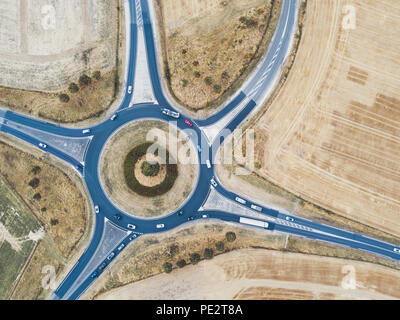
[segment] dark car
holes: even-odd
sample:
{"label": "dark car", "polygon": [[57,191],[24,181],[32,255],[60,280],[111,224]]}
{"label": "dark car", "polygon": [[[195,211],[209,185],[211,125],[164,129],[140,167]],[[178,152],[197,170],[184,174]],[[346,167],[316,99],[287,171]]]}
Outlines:
{"label": "dark car", "polygon": [[97,271],[96,271],[92,273],[90,277],[93,278],[97,277],[98,274]]}
{"label": "dark car", "polygon": [[193,216],[189,216],[188,219],[188,221],[194,220],[194,217]]}
{"label": "dark car", "polygon": [[180,210],[178,213],[178,216],[182,216],[184,212],[182,211],[184,210]]}
{"label": "dark car", "polygon": [[122,218],[120,214],[115,214],[114,217],[115,218],[118,220],[122,220],[120,219]]}
{"label": "dark car", "polygon": [[103,270],[107,265],[107,264],[108,263],[104,262],[100,265],[99,270]]}

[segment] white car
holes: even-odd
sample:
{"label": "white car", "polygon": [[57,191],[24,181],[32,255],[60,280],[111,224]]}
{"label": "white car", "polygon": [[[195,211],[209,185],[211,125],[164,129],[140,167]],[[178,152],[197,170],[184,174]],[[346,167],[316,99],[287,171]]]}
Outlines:
{"label": "white car", "polygon": [[209,160],[207,158],[206,162],[207,168],[211,168],[211,164]]}
{"label": "white car", "polygon": [[252,204],[251,207],[253,210],[262,211],[262,208],[256,205]]}
{"label": "white car", "polygon": [[210,181],[213,186],[215,187],[219,186],[218,185],[214,179],[213,177]]}
{"label": "white car", "polygon": [[132,224],[128,224],[127,227],[130,229],[134,230],[136,227],[136,226]]}
{"label": "white car", "polygon": [[400,254],[400,249],[398,248],[394,248],[393,251]]}
{"label": "white car", "polygon": [[107,258],[107,260],[111,260],[115,255],[115,254],[113,251]]}
{"label": "white car", "polygon": [[246,201],[244,199],[237,197],[235,197],[235,200],[240,203],[245,204],[246,204]]}
{"label": "white car", "polygon": [[110,120],[115,120],[117,118],[117,114],[115,114],[111,116]]}
{"label": "white car", "polygon": [[128,94],[131,94],[132,92],[132,86],[128,86]]}
{"label": "white car", "polygon": [[118,251],[122,250],[125,246],[125,244],[123,243],[118,247]]}
{"label": "white car", "polygon": [[89,133],[90,133],[90,129],[85,129],[81,131],[83,132],[82,133],[86,134]]}
{"label": "white car", "polygon": [[159,228],[164,228],[164,224],[157,224],[156,227]]}
{"label": "white car", "polygon": [[294,219],[288,216],[286,216],[286,220],[289,221],[293,222],[294,220]]}
{"label": "white car", "polygon": [[95,205],[94,210],[95,208],[95,213],[98,214],[100,210],[99,211],[99,206],[97,205]]}
{"label": "white car", "polygon": [[43,143],[39,143],[39,147],[43,148],[43,149],[47,148],[47,145]]}
{"label": "white car", "polygon": [[208,215],[207,214],[203,214],[202,217],[203,218],[208,218]]}

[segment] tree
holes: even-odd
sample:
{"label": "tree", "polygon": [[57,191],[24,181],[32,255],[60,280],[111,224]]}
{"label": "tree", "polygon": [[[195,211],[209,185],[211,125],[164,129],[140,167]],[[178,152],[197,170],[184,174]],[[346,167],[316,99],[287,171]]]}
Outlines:
{"label": "tree", "polygon": [[182,267],[186,266],[186,261],[183,259],[179,259],[181,260],[177,261],[177,263],[176,263],[179,268],[184,268]]}
{"label": "tree", "polygon": [[172,264],[168,262],[165,262],[162,266],[164,272],[166,273],[170,273],[172,270]]}
{"label": "tree", "polygon": [[34,166],[31,171],[32,173],[36,175],[36,174],[40,173],[41,169],[41,167],[39,166]]}
{"label": "tree", "polygon": [[236,234],[233,232],[227,232],[226,234],[226,238],[228,242],[232,242],[236,240]]}
{"label": "tree", "polygon": [[224,242],[222,241],[220,241],[216,243],[216,250],[221,251],[223,251],[225,248]]}
{"label": "tree", "polygon": [[77,84],[75,83],[70,83],[68,89],[71,93],[75,93],[79,91],[79,88]]}
{"label": "tree", "polygon": [[81,86],[85,86],[90,84],[91,83],[91,79],[88,75],[84,74],[82,75],[81,75],[79,79],[79,83]]}
{"label": "tree", "polygon": [[92,77],[97,80],[100,80],[101,76],[101,75],[100,71],[95,71],[94,73],[93,71]]}
{"label": "tree", "polygon": [[33,199],[37,200],[37,201],[41,200],[41,194],[40,193],[36,193],[35,195],[34,193]]}
{"label": "tree", "polygon": [[207,259],[212,259],[214,255],[214,253],[213,249],[209,248],[206,248],[204,251],[204,258]]}
{"label": "tree", "polygon": [[37,178],[33,178],[29,183],[29,187],[30,186],[34,189],[38,187],[40,182],[41,181]]}
{"label": "tree", "polygon": [[214,92],[219,93],[221,92],[221,86],[218,84],[216,84],[213,86]]}
{"label": "tree", "polygon": [[57,225],[59,223],[58,219],[53,218],[50,220],[50,224],[53,226]]}
{"label": "tree", "polygon": [[207,85],[211,85],[212,83],[212,78],[210,76],[206,76],[204,80]]}
{"label": "tree", "polygon": [[195,265],[196,264],[200,261],[200,255],[197,253],[192,253],[190,256],[190,260],[191,264]]}
{"label": "tree", "polygon": [[68,94],[63,93],[59,95],[59,100],[64,103],[65,103],[69,102],[70,98],[68,95]]}

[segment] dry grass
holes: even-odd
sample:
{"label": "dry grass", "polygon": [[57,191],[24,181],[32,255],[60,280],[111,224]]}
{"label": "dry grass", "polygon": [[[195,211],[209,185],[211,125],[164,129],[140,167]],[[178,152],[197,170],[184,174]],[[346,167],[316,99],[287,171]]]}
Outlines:
{"label": "dry grass", "polygon": [[260,0],[220,2],[210,1],[198,5],[197,1],[176,2],[171,0],[162,3],[157,11],[159,16],[162,44],[168,71],[166,75],[171,92],[179,102],[194,111],[219,105],[233,90],[239,86],[254,67],[264,52],[272,36],[280,11],[281,0]]}
{"label": "dry grass", "polygon": [[[130,189],[126,183],[124,172],[124,162],[127,155],[133,148],[146,142],[146,137],[149,131],[155,129],[165,133],[168,139],[169,127],[167,123],[153,120],[145,120],[128,124],[113,135],[107,143],[101,156],[101,161],[99,170],[102,183],[105,191],[112,201],[123,210],[136,216],[147,217],[153,217],[168,213],[179,207],[186,199],[192,190],[197,180],[198,170],[195,164],[197,155],[191,142],[189,159],[193,159],[187,164],[180,163],[175,150],[168,150],[174,159],[177,159],[178,172],[178,176],[172,188],[166,193],[160,196],[150,197],[141,196]],[[184,143],[183,141],[176,144],[179,151]],[[169,144],[169,139],[166,144],[167,150]]]}
{"label": "dry grass", "polygon": [[[32,116],[48,119],[58,122],[75,122],[98,116],[111,105],[118,89],[118,82],[116,82],[116,72],[112,71],[102,75],[101,79],[97,81],[93,78],[91,84],[82,88],[76,93],[71,93],[67,90],[51,93],[12,89],[0,87],[0,102],[5,104],[14,111],[26,113]],[[61,102],[58,96],[61,93],[67,93],[71,99],[66,103]]]}

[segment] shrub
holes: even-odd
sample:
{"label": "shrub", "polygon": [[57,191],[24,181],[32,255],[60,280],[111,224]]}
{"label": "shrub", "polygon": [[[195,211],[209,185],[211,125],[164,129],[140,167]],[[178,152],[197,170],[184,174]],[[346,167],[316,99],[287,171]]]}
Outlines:
{"label": "shrub", "polygon": [[195,71],[194,74],[194,75],[196,78],[200,78],[201,75],[199,71]]}
{"label": "shrub", "polygon": [[141,170],[144,175],[147,176],[153,177],[155,176],[159,173],[160,169],[160,164],[157,162],[153,164],[149,163],[151,162],[144,161],[141,166]]}
{"label": "shrub", "polygon": [[212,78],[210,76],[206,76],[204,80],[207,85],[211,85],[212,83]]}
{"label": "shrub", "polygon": [[184,268],[182,267],[186,266],[186,261],[183,259],[180,260],[176,262],[178,263],[176,263],[179,268]]}
{"label": "shrub", "polygon": [[100,71],[95,71],[94,73],[93,71],[92,77],[97,80],[100,80],[101,76],[101,75]]}
{"label": "shrub", "polygon": [[207,259],[212,259],[214,255],[214,253],[213,249],[209,248],[206,248],[204,251],[204,258]]}
{"label": "shrub", "polygon": [[172,270],[172,264],[168,262],[165,262],[162,266],[163,271],[166,273],[170,273]]}
{"label": "shrub", "polygon": [[79,80],[79,84],[82,86],[86,86],[90,84],[91,83],[91,79],[88,75],[84,74],[80,76]]}
{"label": "shrub", "polygon": [[34,166],[31,171],[32,173],[36,175],[36,174],[40,173],[41,169],[41,167],[39,166]]}
{"label": "shrub", "polygon": [[185,87],[187,86],[189,82],[187,81],[189,80],[183,79],[182,82],[182,86]]}
{"label": "shrub", "polygon": [[198,66],[199,64],[200,63],[196,60],[194,61],[193,62],[193,66]]}
{"label": "shrub", "polygon": [[68,89],[71,93],[75,93],[79,91],[79,88],[77,84],[75,83],[70,83]]}
{"label": "shrub", "polygon": [[38,201],[41,200],[41,194],[40,193],[36,193],[35,195],[34,193],[33,199]]}
{"label": "shrub", "polygon": [[69,102],[70,98],[68,95],[68,94],[63,93],[59,95],[59,100],[64,103],[65,103]]}
{"label": "shrub", "polygon": [[227,80],[229,79],[229,75],[227,71],[223,71],[225,72],[222,72],[221,77],[221,79],[226,81]]}
{"label": "shrub", "polygon": [[200,261],[200,255],[198,253],[194,253],[190,255],[190,260],[191,264],[195,265],[196,264]]}
{"label": "shrub", "polygon": [[53,218],[50,220],[50,224],[53,226],[57,225],[59,223],[58,219]]}
{"label": "shrub", "polygon": [[219,93],[221,92],[221,86],[218,84],[216,84],[213,86],[214,92]]}
{"label": "shrub", "polygon": [[[148,187],[141,184],[139,182],[136,178],[133,168],[139,158],[146,154],[148,149],[153,143],[149,142],[137,146],[129,152],[124,161],[124,172],[125,180],[129,188],[136,193],[143,196],[150,197],[158,196],[163,194],[169,191],[172,187],[178,175],[178,170],[176,164],[166,164],[166,175],[163,181],[159,184],[153,187]],[[169,154],[170,153],[166,152],[166,159],[169,159]]]}
{"label": "shrub", "polygon": [[216,243],[216,250],[221,251],[223,251],[225,248],[224,242],[222,241],[220,241]]}
{"label": "shrub", "polygon": [[227,232],[226,234],[226,238],[228,242],[232,242],[236,240],[236,234],[233,232]]}
{"label": "shrub", "polygon": [[34,189],[38,187],[40,182],[41,181],[37,178],[33,178],[29,183],[29,187],[30,186]]}
{"label": "shrub", "polygon": [[41,209],[41,213],[42,211],[43,213],[47,211],[47,208],[46,207],[42,207]]}

